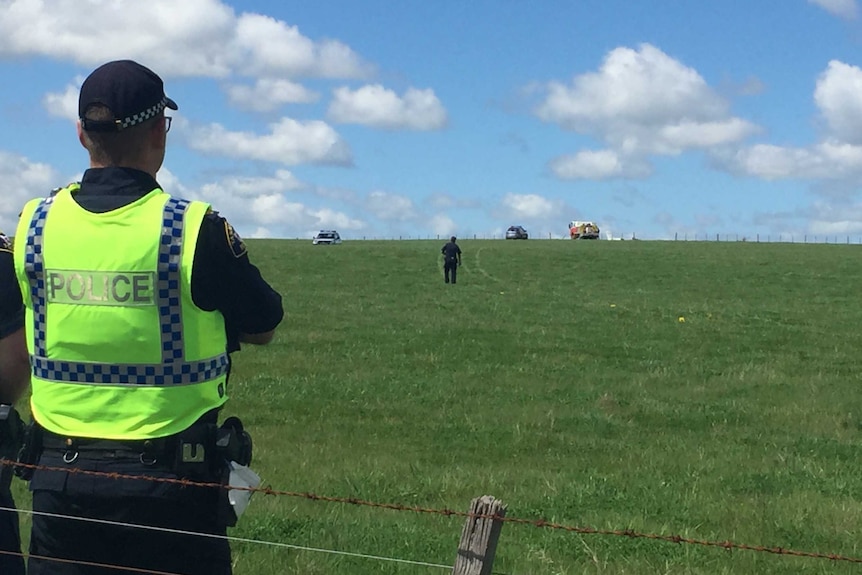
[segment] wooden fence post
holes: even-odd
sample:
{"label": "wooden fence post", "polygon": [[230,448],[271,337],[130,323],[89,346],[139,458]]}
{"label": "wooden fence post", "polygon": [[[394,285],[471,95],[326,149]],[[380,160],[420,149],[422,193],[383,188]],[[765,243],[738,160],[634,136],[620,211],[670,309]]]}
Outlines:
{"label": "wooden fence post", "polygon": [[498,541],[503,525],[501,518],[505,517],[506,506],[500,501],[491,496],[486,495],[475,499],[471,502],[470,515],[467,519],[463,528],[459,545],[455,564],[452,571],[452,575],[491,575]]}

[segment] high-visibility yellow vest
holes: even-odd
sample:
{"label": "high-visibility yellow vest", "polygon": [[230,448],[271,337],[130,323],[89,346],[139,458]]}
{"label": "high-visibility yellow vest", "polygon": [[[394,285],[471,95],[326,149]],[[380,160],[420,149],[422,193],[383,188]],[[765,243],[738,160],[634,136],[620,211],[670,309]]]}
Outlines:
{"label": "high-visibility yellow vest", "polygon": [[227,402],[226,382],[229,365],[223,314],[201,310],[193,302],[191,294],[192,265],[199,231],[208,207],[206,203],[175,199],[158,188],[124,207],[104,213],[87,212],[72,198],[80,185],[73,184],[49,198],[32,200],[24,207],[17,229],[14,251],[16,271],[26,307],[26,332],[33,371],[31,403],[32,418],[49,431],[65,435],[111,439],[143,439],[161,437],[184,430],[206,412]]}

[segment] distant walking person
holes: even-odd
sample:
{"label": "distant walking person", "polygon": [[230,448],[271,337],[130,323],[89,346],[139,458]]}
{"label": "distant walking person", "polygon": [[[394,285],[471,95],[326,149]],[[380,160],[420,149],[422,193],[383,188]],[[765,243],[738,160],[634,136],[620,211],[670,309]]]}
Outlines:
{"label": "distant walking person", "polygon": [[442,247],[441,252],[444,258],[444,275],[445,283],[450,283],[450,274],[452,284],[456,284],[457,269],[461,264],[461,250],[456,241],[456,237],[452,236],[449,242]]}

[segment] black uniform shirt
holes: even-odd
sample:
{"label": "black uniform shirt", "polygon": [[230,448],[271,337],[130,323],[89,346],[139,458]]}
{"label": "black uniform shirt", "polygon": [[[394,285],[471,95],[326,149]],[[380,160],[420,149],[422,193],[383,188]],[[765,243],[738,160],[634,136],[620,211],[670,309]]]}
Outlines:
{"label": "black uniform shirt", "polygon": [[24,327],[24,312],[23,303],[14,268],[13,254],[4,239],[0,239],[0,340]]}
{"label": "black uniform shirt", "polygon": [[460,247],[454,242],[447,242],[443,247],[440,252],[444,254],[445,259],[450,262],[458,262],[458,256],[461,252]]}
{"label": "black uniform shirt", "polygon": [[[195,251],[191,284],[192,299],[197,306],[207,311],[220,311],[225,319],[229,353],[240,349],[239,333],[257,334],[273,330],[283,318],[282,298],[262,277],[258,269],[250,262],[243,243],[228,222],[214,211],[206,215],[202,223]],[[80,189],[72,195],[79,205],[90,212],[103,213],[116,209],[135,201],[160,186],[149,174],[135,169],[113,167],[86,170],[83,176]]]}

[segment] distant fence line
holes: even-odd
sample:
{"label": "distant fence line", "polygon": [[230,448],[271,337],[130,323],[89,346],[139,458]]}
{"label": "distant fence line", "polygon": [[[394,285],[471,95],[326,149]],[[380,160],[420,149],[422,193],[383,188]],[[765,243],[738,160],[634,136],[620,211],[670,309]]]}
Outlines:
{"label": "distant fence line", "polygon": [[677,233],[673,236],[674,241],[697,241],[775,243],[792,243],[857,244],[862,243],[862,237],[846,235],[810,234],[779,234],[775,235],[767,234],[718,234],[694,234],[690,237],[685,233],[681,234]]}
{"label": "distant fence line", "polygon": [[[862,236],[814,234],[766,234],[710,233],[681,233],[677,232],[671,237],[640,237],[633,233],[622,237],[602,237],[600,241],[641,241],[686,241],[709,242],[796,243],[811,244],[862,244]],[[449,235],[429,235],[367,236],[346,237],[342,236],[345,241],[388,241],[429,240],[448,241]],[[460,240],[504,240],[505,236],[501,234],[466,234],[461,236],[455,235]],[[530,239],[541,240],[570,240],[567,235],[548,234],[544,236],[534,236]],[[296,237],[295,240],[306,240],[307,238]]]}

